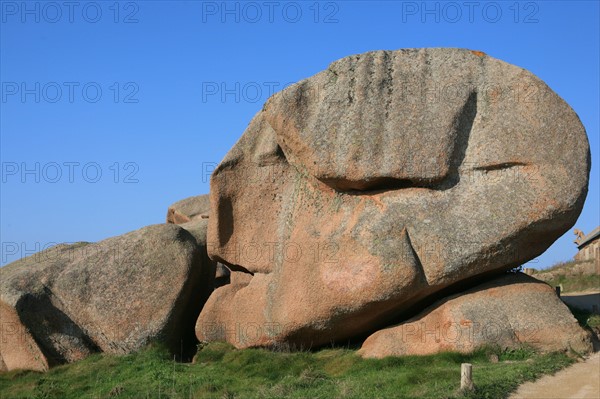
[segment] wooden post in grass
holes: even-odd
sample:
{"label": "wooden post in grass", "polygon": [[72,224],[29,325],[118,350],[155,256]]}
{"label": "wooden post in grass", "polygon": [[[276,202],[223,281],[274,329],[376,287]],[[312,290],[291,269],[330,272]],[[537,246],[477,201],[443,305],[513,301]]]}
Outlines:
{"label": "wooden post in grass", "polygon": [[472,379],[472,364],[467,363],[463,363],[462,365],[461,363],[461,378],[460,389],[464,391],[468,390],[472,390],[474,387]]}

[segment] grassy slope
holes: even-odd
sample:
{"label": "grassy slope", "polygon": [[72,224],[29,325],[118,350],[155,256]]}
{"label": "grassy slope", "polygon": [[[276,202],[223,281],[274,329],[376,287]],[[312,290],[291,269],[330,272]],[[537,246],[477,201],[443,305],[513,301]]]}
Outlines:
{"label": "grassy slope", "polygon": [[[462,397],[458,391],[461,362],[472,363],[477,391],[466,396],[474,398],[503,398],[521,382],[534,379],[541,374],[553,372],[570,364],[574,361],[564,354],[539,355],[525,349],[511,352],[502,352],[496,349],[482,349],[470,355],[450,353],[421,357],[412,356],[379,360],[363,360],[351,349],[330,349],[313,352],[283,353],[257,349],[236,350],[225,344],[212,343],[199,352],[197,364],[182,364],[171,361],[163,349],[149,348],[137,354],[122,356],[95,355],[81,362],[55,368],[45,374],[30,372],[13,372],[0,375],[0,398],[53,398],[70,399],[115,397],[120,398],[351,398],[451,398]],[[494,364],[488,360],[492,354],[498,354],[500,362]]]}
{"label": "grassy slope", "polygon": [[589,265],[588,269],[593,270],[593,263],[589,262],[573,261],[558,263],[549,268],[544,270],[536,271],[532,276],[545,282],[554,287],[562,284],[563,292],[567,293],[592,290],[596,291],[600,291],[600,275],[582,271],[582,266]]}

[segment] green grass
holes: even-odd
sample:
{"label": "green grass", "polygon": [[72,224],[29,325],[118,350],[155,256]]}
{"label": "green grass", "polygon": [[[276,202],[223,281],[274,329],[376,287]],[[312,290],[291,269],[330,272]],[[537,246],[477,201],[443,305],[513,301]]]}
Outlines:
{"label": "green grass", "polygon": [[555,278],[546,280],[546,282],[553,287],[558,286],[562,286],[563,293],[573,292],[577,292],[595,289],[596,290],[600,289],[600,276],[596,275],[576,275],[572,276],[560,275]]}
{"label": "green grass", "polygon": [[[196,364],[182,364],[171,361],[164,349],[151,347],[139,353],[125,356],[94,355],[78,363],[54,368],[45,374],[33,372],[13,372],[0,375],[0,398],[60,399],[111,398],[304,398],[504,398],[523,381],[535,379],[542,374],[554,372],[574,362],[567,355],[557,353],[541,355],[526,349],[510,351],[487,348],[468,355],[449,353],[421,357],[413,356],[390,358],[379,360],[361,358],[351,349],[327,349],[315,352],[282,353],[259,349],[236,350],[226,344],[214,343],[206,346],[199,352]],[[459,393],[460,363],[472,363],[476,391],[466,395]],[[499,362],[490,362],[491,355],[498,355]]]}
{"label": "green grass", "polygon": [[[573,269],[578,264],[588,263],[590,262],[576,261],[570,261],[566,262],[560,262],[547,269],[534,272],[533,277],[539,278],[554,287],[561,285],[564,293],[575,292],[590,290],[600,290],[600,275],[596,274],[585,274],[574,272]],[[552,278],[548,278],[547,272],[554,272],[555,276]]]}

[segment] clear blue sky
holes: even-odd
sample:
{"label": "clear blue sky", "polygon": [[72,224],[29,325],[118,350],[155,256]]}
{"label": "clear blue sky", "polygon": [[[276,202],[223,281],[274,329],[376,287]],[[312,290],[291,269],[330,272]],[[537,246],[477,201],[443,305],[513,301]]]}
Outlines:
{"label": "clear blue sky", "polygon": [[[599,9],[597,1],[483,2],[375,2],[371,1],[307,2],[226,2],[172,1],[104,2],[2,2],[0,79],[2,88],[0,129],[2,167],[1,218],[2,264],[56,242],[96,241],[163,221],[169,204],[185,197],[209,192],[208,174],[234,144],[272,90],[313,75],[340,57],[372,50],[423,47],[460,47],[475,49],[532,71],[568,102],[578,114],[586,128],[592,148],[593,165],[586,205],[576,226],[587,232],[599,225]],[[530,266],[541,268],[574,256],[573,233],[568,232]]]}

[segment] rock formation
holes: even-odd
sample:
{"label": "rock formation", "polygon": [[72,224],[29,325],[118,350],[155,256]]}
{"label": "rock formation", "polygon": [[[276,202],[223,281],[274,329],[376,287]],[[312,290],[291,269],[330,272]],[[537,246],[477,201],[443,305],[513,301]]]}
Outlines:
{"label": "rock formation", "polygon": [[0,328],[3,338],[0,342],[0,357],[8,370],[19,368],[44,370],[51,366],[81,359],[94,352],[123,354],[133,352],[152,342],[162,342],[178,357],[185,359],[193,356],[197,340],[193,334],[195,321],[203,304],[212,291],[215,267],[206,254],[206,241],[202,247],[191,233],[178,226],[165,224],[151,226],[97,243],[81,243],[70,245],[59,245],[0,268]]}
{"label": "rock formation", "polygon": [[177,202],[171,205],[168,209],[166,219],[166,223],[178,224],[182,224],[193,220],[206,219],[208,218],[210,211],[209,195],[200,195],[198,196],[190,197]]}
{"label": "rock formation", "polygon": [[[472,339],[436,340],[421,345],[401,335],[417,323],[468,326],[498,323],[498,344],[508,346],[529,343],[544,350],[589,349],[588,338],[549,287],[522,275],[505,276],[505,272],[539,255],[575,223],[586,197],[591,157],[585,131],[575,112],[543,82],[529,72],[476,51],[437,48],[371,52],[343,58],[321,72],[272,96],[211,176],[211,195],[187,198],[168,207],[166,222],[93,244],[60,245],[0,268],[0,370],[26,369],[45,370],[54,365],[79,360],[94,352],[130,353],[151,342],[161,342],[182,359],[191,359],[198,339],[204,341],[226,340],[239,348],[284,345],[306,348],[369,336],[360,353],[369,357],[454,350],[468,351],[491,340],[480,330],[473,330]],[[539,341],[531,341],[526,322],[539,327]],[[427,305],[454,293],[423,311]]]}
{"label": "rock formation", "polygon": [[[177,224],[192,234],[196,239],[199,245],[206,251],[207,243],[207,228],[210,209],[209,195],[201,195],[190,197],[177,202],[168,207],[166,223]],[[230,269],[221,263],[215,262],[215,268],[214,287],[216,288],[229,283]]]}
{"label": "rock formation", "polygon": [[212,175],[210,197],[212,212],[208,226],[209,256],[232,269],[231,283],[216,290],[209,299],[195,327],[199,340],[227,340],[239,348],[286,343],[309,348],[366,334],[385,327],[422,300],[467,283],[506,271],[539,255],[574,224],[582,208],[587,191],[591,155],[585,131],[574,110],[532,73],[478,52],[458,49],[420,49],[373,52],[347,57],[331,64],[327,69],[272,96]]}
{"label": "rock formation", "polygon": [[497,345],[504,348],[528,345],[543,351],[575,351],[579,353],[589,352],[592,348],[591,336],[582,329],[565,304],[557,297],[553,288],[540,281],[522,274],[511,273],[442,300],[427,308],[413,318],[396,326],[380,330],[367,338],[359,352],[360,356],[381,358],[387,356],[416,355],[424,355],[447,351],[470,352],[484,345]]}

